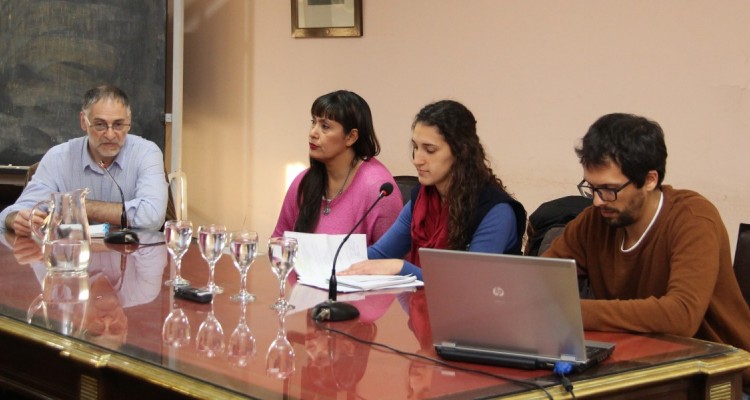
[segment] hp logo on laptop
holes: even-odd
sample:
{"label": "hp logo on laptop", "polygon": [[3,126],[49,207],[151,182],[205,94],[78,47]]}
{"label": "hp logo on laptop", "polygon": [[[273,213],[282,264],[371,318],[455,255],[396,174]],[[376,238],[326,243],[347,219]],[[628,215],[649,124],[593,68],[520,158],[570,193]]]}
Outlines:
{"label": "hp logo on laptop", "polygon": [[496,286],[492,288],[492,292],[493,296],[500,298],[504,296],[505,293],[504,292],[503,288],[498,286]]}

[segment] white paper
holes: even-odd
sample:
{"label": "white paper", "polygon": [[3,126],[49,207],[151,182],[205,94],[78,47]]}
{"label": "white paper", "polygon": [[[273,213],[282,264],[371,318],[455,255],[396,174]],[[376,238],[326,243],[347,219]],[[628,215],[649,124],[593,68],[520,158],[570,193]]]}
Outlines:
{"label": "white paper", "polygon": [[[327,286],[328,279],[331,275],[334,256],[343,239],[346,235],[315,234],[295,232],[285,232],[283,236],[296,238],[298,242],[298,250],[295,265],[295,269],[300,278],[309,281],[318,281],[322,282]],[[366,234],[352,234],[342,248],[337,258],[336,271],[342,271],[348,269],[353,263],[367,259]]]}
{"label": "white paper", "polygon": [[105,237],[108,233],[109,229],[109,224],[105,223],[104,224],[100,224],[90,225],[89,228],[89,233],[91,238],[101,238]]}
{"label": "white paper", "polygon": [[[360,280],[362,276],[337,276],[337,292],[347,293],[372,290],[389,289],[410,288],[423,286],[423,282],[415,279],[414,277],[409,277],[394,275],[367,275],[367,278]],[[329,277],[321,278],[322,277],[307,279],[301,277],[298,281],[300,284],[326,290],[329,288]],[[390,280],[388,279],[383,280],[382,277],[395,278]],[[361,277],[359,278],[351,278],[353,277]]]}
{"label": "white paper", "polygon": [[[388,289],[393,289],[414,288],[423,286],[423,282],[418,280],[414,276],[386,275],[347,275],[345,276],[337,276],[337,292],[346,293],[375,290]],[[327,276],[314,276],[306,278],[302,276],[299,277],[298,283],[302,285],[310,286],[328,291],[330,274]]]}
{"label": "white paper", "polygon": [[[331,275],[334,256],[337,249],[346,235],[313,234],[294,232],[285,232],[284,236],[296,238],[298,242],[298,249],[295,266],[298,277],[298,283],[326,290],[329,288],[329,279]],[[424,284],[412,276],[388,275],[351,275],[349,276],[337,276],[337,291],[347,293],[382,289],[419,287]],[[352,234],[342,248],[337,259],[336,272],[347,270],[353,263],[367,259],[366,244],[366,236],[362,234]]]}
{"label": "white paper", "polygon": [[417,281],[415,276],[411,275],[406,276],[396,275],[350,275],[346,276],[337,276],[337,283],[339,288],[348,288],[366,291],[367,290],[375,290],[385,288],[421,286],[419,281]]}

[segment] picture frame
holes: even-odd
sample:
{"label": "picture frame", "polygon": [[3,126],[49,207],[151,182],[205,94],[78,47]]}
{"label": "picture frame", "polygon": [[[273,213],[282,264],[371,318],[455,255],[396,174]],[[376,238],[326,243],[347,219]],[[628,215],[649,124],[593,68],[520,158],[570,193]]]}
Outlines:
{"label": "picture frame", "polygon": [[362,11],[362,0],[291,0],[292,37],[297,38],[355,37],[363,36]]}

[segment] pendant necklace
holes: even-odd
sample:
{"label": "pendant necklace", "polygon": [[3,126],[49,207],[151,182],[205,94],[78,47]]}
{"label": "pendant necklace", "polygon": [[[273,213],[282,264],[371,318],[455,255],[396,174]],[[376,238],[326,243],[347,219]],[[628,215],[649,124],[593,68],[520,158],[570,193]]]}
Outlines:
{"label": "pendant necklace", "polygon": [[357,160],[350,168],[348,172],[342,185],[336,194],[330,199],[323,195],[323,199],[326,203],[323,213],[325,215],[329,215],[331,211],[330,205],[332,201],[342,194],[343,191],[353,170],[356,166],[358,162]]}

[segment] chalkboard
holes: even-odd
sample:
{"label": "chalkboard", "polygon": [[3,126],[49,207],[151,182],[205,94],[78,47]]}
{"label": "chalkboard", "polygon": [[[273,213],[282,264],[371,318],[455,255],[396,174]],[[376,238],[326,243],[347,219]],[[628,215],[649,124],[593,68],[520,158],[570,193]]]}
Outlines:
{"label": "chalkboard", "polygon": [[80,127],[78,115],[80,111],[83,94],[92,87],[106,83],[121,87],[129,97],[133,114],[131,133],[152,140],[163,150],[165,143],[164,111],[165,107],[166,31],[167,2],[155,0],[66,1],[34,0],[0,0],[0,165],[30,165],[38,161],[50,147],[85,134]]}

